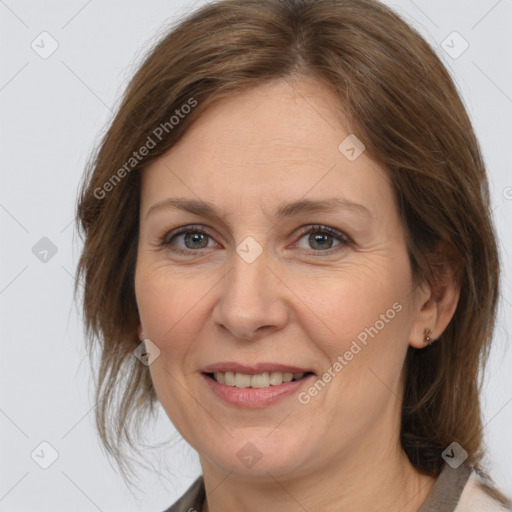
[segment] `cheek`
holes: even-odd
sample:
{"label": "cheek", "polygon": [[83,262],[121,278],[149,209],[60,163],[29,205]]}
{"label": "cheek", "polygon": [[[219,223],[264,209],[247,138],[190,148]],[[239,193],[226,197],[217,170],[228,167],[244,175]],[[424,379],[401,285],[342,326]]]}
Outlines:
{"label": "cheek", "polygon": [[210,280],[205,276],[194,278],[183,276],[168,267],[162,267],[153,269],[141,262],[137,268],[135,282],[136,296],[141,322],[145,330],[145,335],[155,343],[161,351],[162,355],[169,355],[169,361],[175,360],[186,352],[192,341],[198,337],[203,320],[199,321],[199,317],[205,314],[203,310],[206,304],[205,296],[215,284],[215,280]]}
{"label": "cheek", "polygon": [[352,341],[358,340],[361,346],[378,335],[380,340],[395,340],[400,332],[404,332],[407,324],[407,310],[406,305],[410,288],[408,273],[400,273],[389,266],[358,262],[360,264],[309,278],[302,278],[302,291],[299,296],[308,298],[301,302],[301,310],[297,316],[302,324],[302,328],[309,333],[310,339],[317,340],[330,359],[349,349]]}

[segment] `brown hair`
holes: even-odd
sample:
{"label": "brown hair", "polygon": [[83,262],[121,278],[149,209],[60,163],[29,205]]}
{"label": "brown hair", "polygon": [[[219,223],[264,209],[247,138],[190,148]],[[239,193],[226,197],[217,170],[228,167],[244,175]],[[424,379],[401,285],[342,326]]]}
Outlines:
{"label": "brown hair", "polygon": [[[390,9],[373,0],[225,0],[200,8],[178,24],[152,48],[128,86],[120,106],[96,153],[91,158],[80,195],[76,216],[86,238],[76,274],[84,284],[83,306],[89,351],[98,345],[101,360],[96,386],[96,422],[102,442],[119,466],[128,468],[122,452],[123,445],[137,450],[132,428],[139,432],[145,414],[153,411],[157,399],[147,367],[134,358],[133,352],[140,342],[136,330],[139,321],[134,289],[134,275],[137,251],[140,193],[140,170],[171,148],[213,101],[266,81],[315,77],[336,91],[352,131],[366,145],[366,151],[388,171],[404,226],[415,283],[428,282],[436,287],[444,261],[456,267],[461,289],[459,304],[449,325],[437,342],[423,350],[409,348],[406,360],[401,439],[404,450],[418,471],[437,477],[444,464],[441,454],[454,440],[468,452],[468,463],[482,473],[483,439],[479,392],[493,332],[498,294],[499,268],[496,239],[490,216],[488,185],[482,156],[467,113],[447,70],[425,40]],[[192,99],[198,106],[176,124],[168,122],[173,114]],[[149,136],[156,143],[140,161],[132,162],[133,152],[148,144]],[[164,137],[155,137],[155,129],[166,126]]]}

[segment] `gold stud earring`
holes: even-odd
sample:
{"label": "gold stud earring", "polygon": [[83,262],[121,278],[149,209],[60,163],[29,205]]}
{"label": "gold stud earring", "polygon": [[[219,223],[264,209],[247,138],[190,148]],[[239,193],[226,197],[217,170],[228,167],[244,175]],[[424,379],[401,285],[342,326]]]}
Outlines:
{"label": "gold stud earring", "polygon": [[425,338],[424,340],[426,344],[430,345],[432,344],[434,340],[433,338],[429,336],[432,332],[432,330],[428,328],[427,327],[424,331]]}

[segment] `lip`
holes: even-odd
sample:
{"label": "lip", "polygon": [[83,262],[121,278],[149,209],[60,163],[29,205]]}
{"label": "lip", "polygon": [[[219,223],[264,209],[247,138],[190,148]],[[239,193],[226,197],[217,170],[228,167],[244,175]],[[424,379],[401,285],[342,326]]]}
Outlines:
{"label": "lip", "polygon": [[[311,374],[305,376],[299,380],[287,382],[274,386],[272,385],[265,388],[238,388],[219,383],[205,373],[201,373],[201,376],[215,396],[225,403],[241,408],[256,409],[267,407],[295,394],[298,390],[316,376]],[[293,372],[297,374],[303,372]]]}
{"label": "lip", "polygon": [[276,363],[266,362],[257,363],[249,365],[246,365],[230,361],[228,362],[220,362],[206,366],[199,371],[204,373],[227,372],[236,372],[253,375],[270,372],[307,373],[309,372],[314,373],[312,369],[308,368],[304,368]]}

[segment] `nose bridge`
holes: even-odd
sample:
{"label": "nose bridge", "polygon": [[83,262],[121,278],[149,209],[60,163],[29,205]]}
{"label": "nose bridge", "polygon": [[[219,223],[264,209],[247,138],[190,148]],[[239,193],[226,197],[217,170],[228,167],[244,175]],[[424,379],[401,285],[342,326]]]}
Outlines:
{"label": "nose bridge", "polygon": [[269,271],[267,267],[268,261],[268,253],[264,251],[262,246],[251,237],[248,237],[236,247],[236,252],[232,258],[232,267],[231,276],[227,283],[227,290],[236,297],[241,305],[246,301],[251,302],[255,298],[262,299],[261,294],[263,285],[268,279],[267,275]]}
{"label": "nose bridge", "polygon": [[286,310],[275,277],[268,267],[268,255],[260,244],[253,237],[247,237],[237,246],[236,251],[232,255],[230,271],[225,275],[221,296],[215,308],[214,317],[215,322],[227,328],[236,338],[252,339],[262,327],[266,327],[265,331],[271,328],[280,328],[286,320]]}
{"label": "nose bridge", "polygon": [[254,241],[249,240],[245,240],[236,247],[236,253],[233,254],[231,272],[226,276],[227,278],[224,289],[224,301],[229,308],[232,314],[236,313],[241,317],[248,316],[261,316],[263,312],[265,303],[268,299],[265,290],[266,286],[268,291],[269,271],[267,267],[268,261],[267,255],[263,250],[263,246],[259,251]]}

